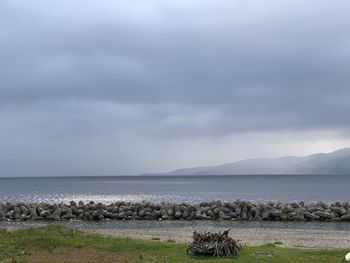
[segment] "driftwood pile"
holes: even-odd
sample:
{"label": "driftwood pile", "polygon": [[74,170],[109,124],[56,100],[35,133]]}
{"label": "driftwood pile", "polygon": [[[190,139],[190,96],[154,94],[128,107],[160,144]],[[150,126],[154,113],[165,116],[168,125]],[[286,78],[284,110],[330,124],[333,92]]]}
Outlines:
{"label": "driftwood pile", "polygon": [[241,245],[239,241],[233,239],[228,235],[230,230],[227,230],[222,232],[216,233],[205,232],[203,233],[194,231],[193,236],[193,241],[188,247],[187,252],[196,255],[207,256],[220,257],[225,256],[238,255]]}

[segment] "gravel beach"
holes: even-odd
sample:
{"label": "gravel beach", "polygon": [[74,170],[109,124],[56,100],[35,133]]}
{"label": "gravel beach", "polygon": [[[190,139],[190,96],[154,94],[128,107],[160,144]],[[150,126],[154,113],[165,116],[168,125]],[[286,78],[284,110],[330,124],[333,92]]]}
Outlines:
{"label": "gravel beach", "polygon": [[[231,236],[242,241],[244,244],[254,246],[278,242],[278,244],[283,247],[306,248],[350,248],[350,231],[319,230],[301,229],[247,228],[236,228],[231,230]],[[84,231],[117,237],[126,237],[134,239],[142,239],[147,240],[158,239],[164,241],[172,240],[178,242],[191,242],[191,235],[194,230],[209,231],[222,231],[227,228],[215,227],[184,227],[182,228],[167,228],[157,229],[153,228],[149,229],[89,229]]]}
{"label": "gravel beach", "polygon": [[135,239],[168,241],[170,240],[181,243],[185,243],[190,242],[193,231],[205,231],[216,232],[231,229],[230,235],[235,239],[241,240],[246,245],[256,246],[270,243],[274,243],[282,247],[305,248],[350,248],[350,224],[346,222],[263,222],[254,222],[206,221],[113,221],[95,222],[68,221],[62,222],[1,222],[0,226],[9,229],[14,229],[26,227],[36,227],[54,224],[58,224],[70,227],[74,227],[89,233],[95,233],[109,236]]}

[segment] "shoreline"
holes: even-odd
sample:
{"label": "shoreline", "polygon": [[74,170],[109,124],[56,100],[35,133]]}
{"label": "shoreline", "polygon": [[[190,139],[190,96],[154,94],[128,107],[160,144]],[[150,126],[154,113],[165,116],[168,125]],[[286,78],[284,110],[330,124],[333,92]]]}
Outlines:
{"label": "shoreline", "polygon": [[120,238],[127,238],[139,240],[157,240],[165,242],[170,240],[179,243],[186,243],[190,242],[193,231],[201,231],[216,232],[230,229],[230,236],[249,246],[257,246],[269,244],[274,244],[279,247],[292,248],[303,248],[307,249],[318,248],[350,248],[350,224],[341,222],[329,223],[307,222],[292,222],[288,223],[276,222],[244,222],[212,221],[181,221],[183,222],[173,221],[162,222],[154,221],[128,221],[118,222],[114,221],[104,222],[77,222],[68,221],[64,222],[35,222],[1,223],[0,228],[5,228],[12,231],[21,228],[50,226],[51,225],[57,225],[76,228],[87,233],[93,233]]}
{"label": "shoreline", "polygon": [[[324,248],[350,248],[350,231],[342,231],[293,229],[277,229],[255,228],[248,229],[246,228],[236,228],[230,230],[230,236],[237,240],[241,240],[242,244],[250,246],[257,246],[271,244],[286,248],[303,248],[307,249]],[[178,243],[188,243],[193,239],[191,238],[193,231],[207,231],[214,232],[227,230],[227,228],[214,227],[210,228],[202,228],[185,227],[183,228],[147,229],[84,229],[83,232],[98,234],[120,238],[127,238],[145,240],[174,241]]]}
{"label": "shoreline", "polygon": [[[0,262],[72,262],[76,263],[127,262],[209,262],[229,262],[233,261],[242,263],[251,262],[306,262],[310,263],[323,262],[343,262],[348,250],[339,248],[339,242],[327,247],[328,242],[316,246],[311,242],[297,243],[297,245],[292,241],[284,244],[280,241],[269,242],[260,247],[260,243],[248,243],[244,240],[239,243],[243,245],[238,256],[218,258],[208,257],[200,257],[186,253],[189,243],[175,243],[174,239],[181,235],[189,236],[191,229],[183,228],[181,233],[177,230],[176,234],[170,229],[163,229],[161,234],[162,240],[156,238],[156,232],[148,230],[148,236],[138,230],[136,239],[125,238],[131,236],[131,232],[122,233],[115,229],[113,231],[106,229],[102,232],[96,228],[94,232],[84,231],[60,225],[50,225],[34,228],[12,229],[12,232],[0,228],[0,233],[6,235],[0,235],[0,245],[1,249]],[[313,232],[313,236],[319,240],[323,240],[321,233]],[[237,239],[242,236],[237,232],[232,238]],[[261,232],[254,231],[254,235],[261,235]],[[172,241],[168,241],[167,235],[171,235]],[[292,235],[300,238],[298,232]],[[334,238],[339,241],[339,235]],[[274,237],[276,233],[271,233]],[[328,241],[331,241],[327,235]],[[251,233],[247,234],[252,237]]]}

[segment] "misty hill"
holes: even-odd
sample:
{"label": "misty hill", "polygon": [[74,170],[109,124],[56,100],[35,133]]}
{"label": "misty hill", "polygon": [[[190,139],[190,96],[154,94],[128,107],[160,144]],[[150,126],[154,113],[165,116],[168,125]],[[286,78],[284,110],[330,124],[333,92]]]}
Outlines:
{"label": "misty hill", "polygon": [[350,175],[350,148],[345,148],[329,153],[320,153],[302,157],[291,156],[276,158],[265,158],[249,159],[216,166],[207,166],[191,168],[185,168],[166,173],[166,175],[228,175],[263,174],[346,174]]}

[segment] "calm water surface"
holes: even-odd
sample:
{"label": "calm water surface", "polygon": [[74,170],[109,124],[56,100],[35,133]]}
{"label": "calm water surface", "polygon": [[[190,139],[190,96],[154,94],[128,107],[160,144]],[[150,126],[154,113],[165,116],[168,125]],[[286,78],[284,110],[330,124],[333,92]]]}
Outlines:
{"label": "calm water surface", "polygon": [[330,202],[338,200],[343,201],[350,201],[350,176],[328,175],[260,175],[248,176],[138,176],[130,177],[126,176],[104,177],[60,177],[28,178],[0,178],[0,202],[68,202],[72,200],[79,201],[79,200],[109,203],[119,200],[135,202],[145,200],[155,202],[187,202],[192,203],[215,200],[230,201],[238,199],[244,199],[257,202],[262,201],[298,201],[302,200],[308,202],[321,201]]}
{"label": "calm water surface", "polygon": [[132,230],[137,229],[174,229],[186,227],[198,228],[202,230],[214,228],[231,229],[239,228],[254,229],[264,228],[271,229],[296,229],[319,230],[342,231],[350,231],[350,223],[348,222],[301,222],[285,222],[263,221],[200,221],[196,220],[192,221],[159,221],[155,220],[145,221],[137,221],[133,220],[127,221],[119,221],[115,220],[105,221],[84,221],[72,220],[70,221],[57,221],[53,222],[47,221],[36,221],[18,222],[14,221],[8,222],[4,221],[0,222],[0,227],[6,227],[19,228],[31,226],[42,226],[52,224],[60,224],[65,226],[74,227],[81,229],[128,229]]}

